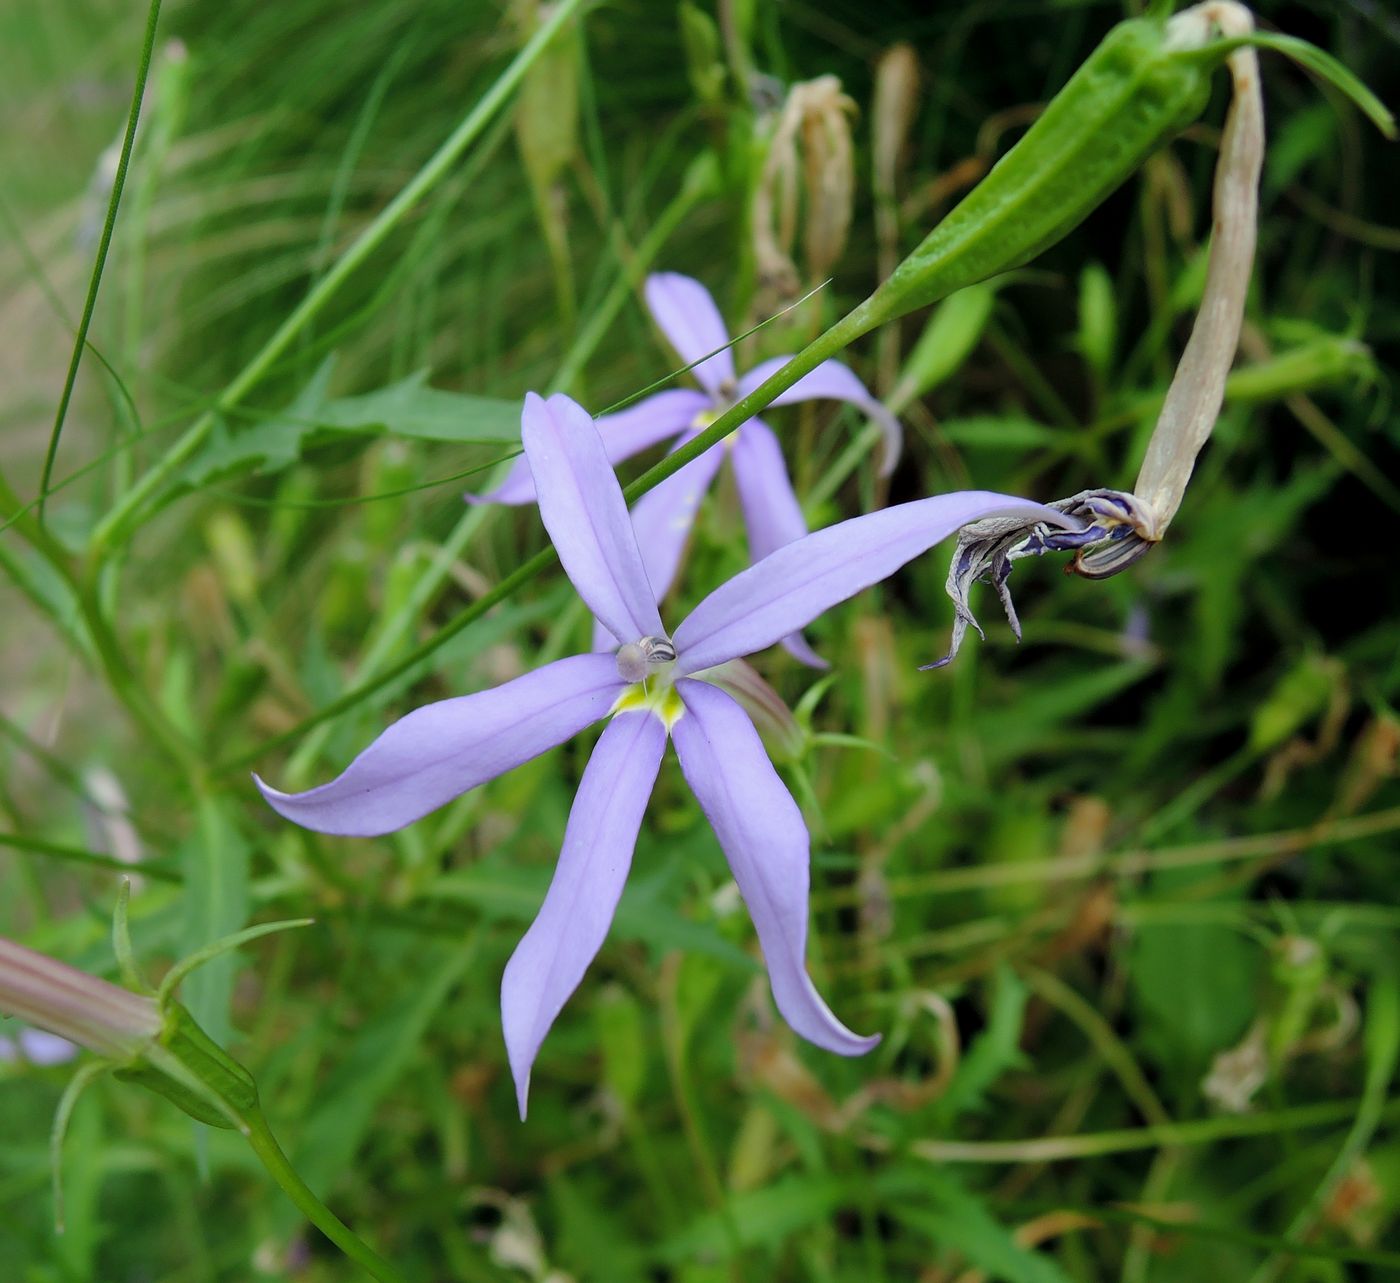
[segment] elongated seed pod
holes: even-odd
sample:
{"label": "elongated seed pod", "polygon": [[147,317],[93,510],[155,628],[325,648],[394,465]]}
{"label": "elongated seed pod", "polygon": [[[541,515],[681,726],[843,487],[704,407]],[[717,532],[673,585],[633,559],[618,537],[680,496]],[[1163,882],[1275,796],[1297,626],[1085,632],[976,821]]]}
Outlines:
{"label": "elongated seed pod", "polygon": [[973,283],[1021,265],[1064,236],[1159,147],[1197,117],[1208,102],[1212,72],[1226,56],[1208,57],[1200,40],[1181,41],[1183,14],[1171,20],[1149,17],[1125,21],[1114,27],[1021,139],[895,270],[869,302],[870,316],[880,320],[897,316]]}

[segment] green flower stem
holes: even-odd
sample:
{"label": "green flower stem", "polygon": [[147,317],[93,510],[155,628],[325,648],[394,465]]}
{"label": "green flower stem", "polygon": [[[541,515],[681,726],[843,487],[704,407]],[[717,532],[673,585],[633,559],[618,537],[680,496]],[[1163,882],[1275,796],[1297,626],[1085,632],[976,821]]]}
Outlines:
{"label": "green flower stem", "polygon": [[[1174,1146],[1201,1145],[1218,1141],[1335,1124],[1356,1117],[1364,1102],[1350,1100],[1324,1102],[1240,1116],[1222,1116],[1169,1124],[1069,1136],[1039,1137],[1008,1141],[916,1141],[910,1148],[915,1155],[930,1162],[988,1164],[1058,1161]],[[1400,1114],[1400,1101],[1391,1101],[1380,1113],[1390,1119]],[[883,1147],[883,1138],[871,1138],[871,1147]]]}
{"label": "green flower stem", "polygon": [[151,0],[148,10],[141,54],[124,136],[104,223],[72,352],[42,468],[37,509],[38,521],[42,524],[58,447],[92,320],[98,292],[111,242],[133,148],[153,51],[161,6],[160,0]]}
{"label": "green flower stem", "polygon": [[245,1115],[248,1142],[268,1173],[306,1218],[348,1257],[381,1283],[407,1283],[407,1277],[365,1243],[320,1200],[301,1178],[279,1145],[261,1111],[255,1110]]}
{"label": "green flower stem", "polygon": [[561,27],[582,7],[583,0],[563,0],[477,104],[415,176],[363,231],[315,285],[214,403],[131,489],[122,496],[93,531],[90,550],[94,561],[100,563],[106,550],[128,533],[143,507],[208,438],[218,420],[253,389],[360,265],[372,254],[415,205],[447,176],[451,169],[503,105]]}
{"label": "green flower stem", "polygon": [[870,300],[866,300],[804,348],[755,390],[720,414],[711,425],[684,446],[669,454],[623,490],[629,505],[726,437],[742,424],[762,411],[777,397],[826,360],[872,329],[876,323],[871,311]]}
{"label": "green flower stem", "polygon": [[184,880],[180,871],[148,861],[131,863],[113,856],[33,838],[18,833],[0,832],[0,846],[60,860],[123,873],[132,876],[139,875],[165,882],[178,883]]}

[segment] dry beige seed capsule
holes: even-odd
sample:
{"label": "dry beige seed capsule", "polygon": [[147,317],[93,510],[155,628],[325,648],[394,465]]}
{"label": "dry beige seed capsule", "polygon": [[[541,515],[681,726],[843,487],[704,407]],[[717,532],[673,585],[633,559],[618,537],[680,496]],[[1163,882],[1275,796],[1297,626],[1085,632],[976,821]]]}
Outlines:
{"label": "dry beige seed capsule", "polygon": [[838,77],[828,75],[793,85],[779,114],[754,202],[754,244],[765,309],[771,309],[797,296],[799,276],[792,257],[801,205],[804,256],[810,280],[822,279],[844,250],[853,205],[854,165],[849,118],[856,106],[842,91]]}

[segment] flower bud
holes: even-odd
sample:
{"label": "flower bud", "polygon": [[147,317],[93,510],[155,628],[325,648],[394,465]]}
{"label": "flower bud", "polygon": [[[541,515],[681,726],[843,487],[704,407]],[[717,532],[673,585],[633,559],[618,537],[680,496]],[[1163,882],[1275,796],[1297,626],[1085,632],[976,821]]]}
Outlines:
{"label": "flower bud", "polygon": [[140,1055],[160,1033],[164,1023],[155,999],[136,994],[0,937],[0,1013],[20,1017],[28,1023],[58,1035],[113,1060],[128,1061]]}
{"label": "flower bud", "polygon": [[889,48],[881,57],[876,72],[872,124],[874,184],[878,200],[894,201],[898,172],[918,105],[920,76],[917,58],[910,44],[900,43]]}

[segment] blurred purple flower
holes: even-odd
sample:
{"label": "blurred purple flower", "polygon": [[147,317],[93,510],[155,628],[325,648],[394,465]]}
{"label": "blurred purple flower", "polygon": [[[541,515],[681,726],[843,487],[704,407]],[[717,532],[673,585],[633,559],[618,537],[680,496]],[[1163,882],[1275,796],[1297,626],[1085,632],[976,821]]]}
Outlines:
{"label": "blurred purple flower", "polygon": [[0,1062],[10,1062],[23,1061],[34,1066],[52,1066],[70,1062],[78,1053],[78,1048],[69,1040],[39,1029],[22,1028],[12,1037],[0,1034]]}
{"label": "blurred purple flower", "polygon": [[506,967],[502,988],[503,1030],[523,1118],[533,1060],[548,1030],[600,947],[616,909],[668,736],[673,738],[683,774],[713,826],[756,927],[777,1008],[797,1034],[837,1054],[860,1055],[879,1039],[852,1034],[831,1012],[805,972],[810,840],[801,812],[769,761],[753,723],[736,701],[708,679],[708,670],[781,641],[829,608],[885,577],[969,521],[994,514],[1040,513],[1054,525],[1068,520],[1031,502],[985,492],[967,492],[908,503],[856,518],[788,543],[709,594],[668,638],[635,534],[603,441],[588,413],[565,396],[528,396],[521,431],[544,523],[574,586],[617,643],[616,651],[563,658],[494,689],[425,705],[393,724],[334,781],[295,795],[257,784],[276,811],[304,827],[333,834],[371,836],[399,829],[466,791],[557,745],[595,721],[610,717],[580,781],[556,870],[543,906]]}
{"label": "blurred purple flower", "polygon": [[[713,298],[700,282],[675,272],[649,275],[644,293],[653,318],[704,390],[675,389],[659,392],[618,413],[596,420],[610,461],[614,465],[651,446],[674,439],[673,448],[685,444],[739,399],[756,389],[792,357],[775,356],[737,378],[728,333]],[[808,531],[775,434],[763,421],[755,417],[642,497],[632,511],[646,573],[660,601],[673,584],[698,507],[729,453],[749,540],[750,560],[756,562]],[[879,425],[885,434],[882,473],[889,474],[900,455],[902,435],[899,423],[846,365],[828,359],[774,399],[774,406],[815,399],[833,399],[851,403]],[[497,489],[483,496],[466,496],[470,502],[529,503],[536,497],[528,460],[520,458]],[[796,632],[782,643],[799,661],[820,669],[828,666]],[[595,631],[595,648],[605,648],[604,624]]]}

